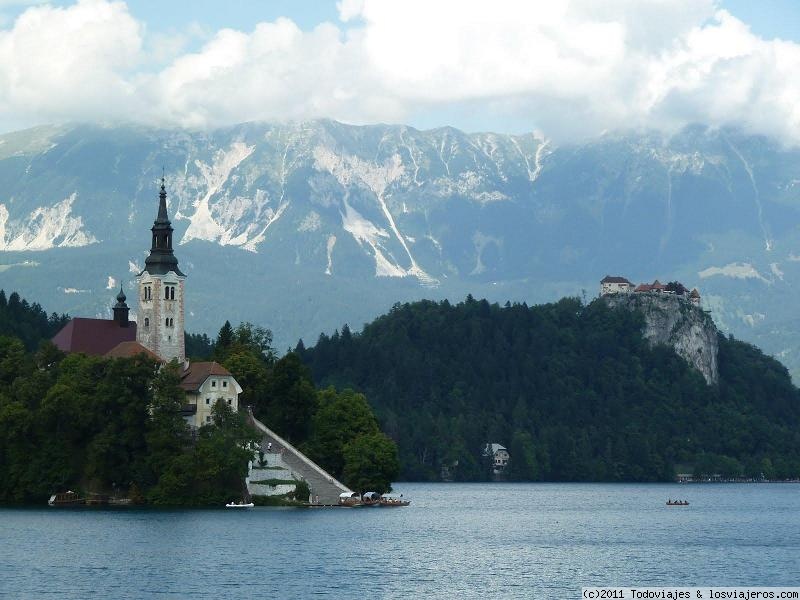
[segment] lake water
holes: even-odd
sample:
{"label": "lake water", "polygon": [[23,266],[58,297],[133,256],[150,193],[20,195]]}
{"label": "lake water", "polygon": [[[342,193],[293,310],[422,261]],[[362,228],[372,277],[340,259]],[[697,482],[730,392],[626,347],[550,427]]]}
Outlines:
{"label": "lake water", "polygon": [[[0,598],[212,598],[216,599],[333,597],[408,598],[579,598],[581,586],[599,585],[720,586],[797,586],[800,578],[800,484],[612,485],[594,484],[399,484],[396,491],[414,500],[409,508],[326,509],[180,510],[0,509]],[[665,507],[667,497],[689,499],[689,507]]]}

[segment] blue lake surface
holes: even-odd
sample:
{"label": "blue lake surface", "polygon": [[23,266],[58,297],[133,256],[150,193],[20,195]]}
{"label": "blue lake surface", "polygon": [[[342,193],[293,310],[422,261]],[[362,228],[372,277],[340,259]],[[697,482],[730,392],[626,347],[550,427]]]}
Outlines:
{"label": "blue lake surface", "polygon": [[[396,491],[414,500],[409,508],[201,510],[0,509],[0,598],[213,598],[217,599],[334,597],[339,598],[579,598],[581,586],[603,585],[716,586],[798,586],[800,579],[800,484],[623,485],[619,484],[397,484]],[[666,498],[687,498],[689,507],[666,507]]]}

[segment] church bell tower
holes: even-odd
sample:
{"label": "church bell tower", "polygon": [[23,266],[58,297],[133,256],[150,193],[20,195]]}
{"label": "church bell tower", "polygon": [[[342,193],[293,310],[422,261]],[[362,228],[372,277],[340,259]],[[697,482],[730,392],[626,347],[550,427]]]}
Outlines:
{"label": "church bell tower", "polygon": [[137,341],[163,359],[169,361],[176,357],[180,363],[185,359],[184,323],[184,285],[186,277],[180,270],[172,248],[173,232],[167,211],[165,181],[162,176],[159,198],[158,213],[152,228],[152,240],[150,253],[145,262],[145,268],[137,277],[139,297],[139,308],[137,318]]}

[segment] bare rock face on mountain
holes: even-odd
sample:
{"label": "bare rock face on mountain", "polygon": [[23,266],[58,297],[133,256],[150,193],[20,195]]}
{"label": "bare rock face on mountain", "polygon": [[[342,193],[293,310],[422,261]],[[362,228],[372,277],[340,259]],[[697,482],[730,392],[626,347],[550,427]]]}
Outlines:
{"label": "bare rock face on mountain", "polygon": [[661,293],[621,293],[604,296],[605,301],[612,307],[620,307],[641,312],[645,320],[643,335],[651,345],[665,345],[671,347],[695,369],[701,373],[709,385],[716,385],[718,381],[718,331],[711,317],[699,307],[678,296]]}
{"label": "bare rock face on mountain", "polygon": [[49,310],[80,316],[108,317],[120,284],[130,296],[149,246],[161,175],[165,176],[176,254],[187,277],[186,327],[191,331],[214,334],[225,320],[255,322],[271,329],[281,350],[348,324],[355,329],[400,301],[473,297],[500,302],[546,302],[594,288],[604,273],[617,272],[638,280],[677,279],[699,289],[720,330],[763,347],[800,376],[800,325],[795,308],[800,276],[800,240],[798,236],[800,149],[735,130],[695,126],[670,134],[654,132],[614,132],[580,143],[560,145],[538,134],[466,133],[447,127],[424,131],[400,125],[353,126],[325,120],[294,123],[249,123],[204,132],[88,124],[38,128],[0,135],[0,287],[38,299]]}

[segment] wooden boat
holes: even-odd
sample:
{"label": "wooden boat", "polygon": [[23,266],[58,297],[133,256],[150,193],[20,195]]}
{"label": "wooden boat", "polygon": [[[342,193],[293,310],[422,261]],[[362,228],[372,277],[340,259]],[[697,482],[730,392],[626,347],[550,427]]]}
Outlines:
{"label": "wooden boat", "polygon": [[669,499],[666,503],[667,506],[688,506],[689,502],[685,500],[681,501],[679,500],[673,500]]}
{"label": "wooden boat", "polygon": [[226,508],[238,508],[243,509],[252,508],[254,507],[254,503],[250,502],[251,503],[237,502],[226,503]]}
{"label": "wooden boat", "polygon": [[362,495],[361,499],[364,506],[380,506],[381,495],[376,492],[367,492]]}
{"label": "wooden boat", "polygon": [[53,506],[71,506],[84,505],[86,502],[85,498],[80,497],[77,493],[70,490],[66,492],[53,494],[48,501],[48,505]]}
{"label": "wooden boat", "polygon": [[410,500],[405,500],[401,498],[396,498],[392,497],[382,496],[380,499],[380,507],[393,507],[410,506]]}
{"label": "wooden boat", "polygon": [[362,502],[361,498],[357,492],[344,492],[339,495],[339,505],[345,507],[360,507],[365,505]]}

